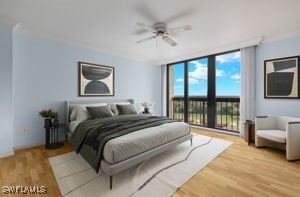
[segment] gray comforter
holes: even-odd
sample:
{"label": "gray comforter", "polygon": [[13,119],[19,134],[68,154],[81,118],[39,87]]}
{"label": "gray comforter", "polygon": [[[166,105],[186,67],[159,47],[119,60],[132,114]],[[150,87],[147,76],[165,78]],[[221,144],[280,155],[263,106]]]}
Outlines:
{"label": "gray comforter", "polygon": [[123,135],[142,129],[157,126],[166,123],[174,122],[175,120],[165,117],[160,117],[140,115],[130,115],[128,116],[118,116],[107,118],[98,119],[85,121],[79,124],[73,133],[70,139],[70,142],[76,152],[81,154],[94,169],[98,172],[100,166],[100,162],[103,157],[104,144],[110,140]]}

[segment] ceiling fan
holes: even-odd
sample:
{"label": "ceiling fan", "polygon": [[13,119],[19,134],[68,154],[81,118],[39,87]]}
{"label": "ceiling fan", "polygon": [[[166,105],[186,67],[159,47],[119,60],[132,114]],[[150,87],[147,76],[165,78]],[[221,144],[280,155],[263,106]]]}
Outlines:
{"label": "ceiling fan", "polygon": [[154,39],[161,37],[165,42],[174,47],[175,46],[177,45],[177,42],[170,38],[169,34],[173,35],[179,32],[188,31],[192,29],[192,27],[191,25],[187,25],[171,28],[167,28],[167,24],[162,22],[156,22],[152,27],[148,26],[143,23],[138,23],[136,24],[145,30],[145,31],[153,33],[154,35],[150,37],[145,38],[136,42],[137,43],[141,43],[149,40]]}

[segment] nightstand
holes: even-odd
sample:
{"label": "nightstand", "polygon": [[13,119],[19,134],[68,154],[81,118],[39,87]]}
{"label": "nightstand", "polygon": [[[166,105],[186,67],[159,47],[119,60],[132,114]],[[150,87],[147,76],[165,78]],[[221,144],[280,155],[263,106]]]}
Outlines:
{"label": "nightstand", "polygon": [[253,143],[255,143],[255,123],[251,121],[246,121],[244,124],[244,138],[247,143],[248,141],[248,145],[250,145],[251,141]]}
{"label": "nightstand", "polygon": [[61,124],[50,126],[44,126],[46,134],[46,139],[45,148],[48,149],[54,149],[62,147],[65,144],[61,142],[59,142],[59,135],[58,135],[60,130],[64,130],[62,129],[66,126],[65,125],[64,123],[59,123]]}

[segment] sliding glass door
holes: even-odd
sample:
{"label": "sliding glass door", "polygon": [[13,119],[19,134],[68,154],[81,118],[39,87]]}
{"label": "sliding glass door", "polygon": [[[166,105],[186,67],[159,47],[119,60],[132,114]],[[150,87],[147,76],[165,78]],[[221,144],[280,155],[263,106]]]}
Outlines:
{"label": "sliding glass door", "polygon": [[168,65],[168,115],[173,118],[195,125],[232,131],[237,132],[239,131],[239,96],[240,90],[239,86],[240,74],[240,51],[235,51],[229,53],[217,55],[213,55],[205,57],[181,62]]}

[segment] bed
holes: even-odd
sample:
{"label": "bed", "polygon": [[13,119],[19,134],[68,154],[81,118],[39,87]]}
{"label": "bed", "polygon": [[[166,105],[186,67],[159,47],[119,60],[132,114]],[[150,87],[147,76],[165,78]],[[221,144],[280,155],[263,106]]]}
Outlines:
{"label": "bed", "polygon": [[[113,175],[118,173],[146,160],[171,148],[183,142],[190,140],[192,145],[192,135],[189,130],[189,124],[177,121],[164,117],[151,116],[146,114],[118,114],[117,108],[133,105],[134,99],[120,99],[118,100],[107,100],[65,101],[66,134],[69,141],[76,152],[81,154],[94,169],[98,172],[99,169],[110,177],[110,190],[112,186]],[[96,108],[100,106],[109,106],[113,115],[112,117],[98,118],[91,119],[88,113],[82,111],[87,108]]]}

